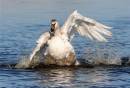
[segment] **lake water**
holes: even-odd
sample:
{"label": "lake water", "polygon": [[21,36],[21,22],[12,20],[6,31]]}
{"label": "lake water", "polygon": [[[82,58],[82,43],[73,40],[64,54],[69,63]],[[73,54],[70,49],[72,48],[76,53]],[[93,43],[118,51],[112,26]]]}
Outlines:
{"label": "lake water", "polygon": [[[10,64],[17,63],[19,59],[23,56],[29,55],[36,44],[35,42],[42,33],[49,30],[49,23],[52,18],[56,18],[62,25],[70,13],[76,9],[85,16],[95,19],[100,22],[113,27],[112,31],[113,35],[112,38],[108,38],[109,42],[105,43],[96,43],[87,39],[87,40],[77,35],[75,39],[72,42],[75,48],[76,53],[78,58],[79,58],[87,52],[85,52],[88,48],[94,49],[95,47],[100,49],[102,47],[115,53],[119,57],[126,57],[130,55],[130,10],[129,0],[0,0],[0,64]],[[91,88],[130,88],[130,66],[110,66],[106,67],[102,66],[92,68],[53,68],[31,69],[13,69],[5,67],[0,67],[0,87],[3,88],[51,88],[49,87],[56,88],[54,87],[61,88]]]}

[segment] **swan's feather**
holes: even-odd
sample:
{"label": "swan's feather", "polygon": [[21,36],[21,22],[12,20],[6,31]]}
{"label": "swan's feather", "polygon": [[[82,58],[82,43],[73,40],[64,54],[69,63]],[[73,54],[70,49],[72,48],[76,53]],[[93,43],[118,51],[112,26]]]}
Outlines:
{"label": "swan's feather", "polygon": [[47,42],[50,37],[50,33],[48,32],[44,33],[43,33],[36,42],[37,42],[37,44],[32,53],[30,56],[30,61],[33,61],[35,55],[36,56],[43,48],[44,50],[43,46],[44,48]]}
{"label": "swan's feather", "polygon": [[[54,56],[54,58],[60,58],[64,59],[67,55],[67,53],[72,52],[74,53],[74,50],[71,44],[70,43],[71,39],[72,39],[76,32],[80,34],[82,36],[88,37],[92,40],[105,41],[107,41],[105,37],[103,36],[110,36],[113,34],[107,29],[111,29],[111,27],[109,27],[98,22],[90,18],[86,17],[83,16],[76,11],[74,11],[68,18],[64,25],[60,28],[59,26],[56,26],[56,29],[54,37],[49,40],[51,41],[48,41],[50,37],[50,33],[49,32],[43,33],[40,37],[37,42],[36,48],[35,48],[30,56],[30,63],[34,60],[36,55],[39,55],[40,52],[43,51],[42,53],[44,52],[43,49],[45,49],[45,52],[48,51],[50,55]],[[48,44],[48,46],[46,49],[45,45]]]}
{"label": "swan's feather", "polygon": [[74,32],[77,32],[82,36],[88,37],[93,40],[103,41],[107,41],[105,37],[103,36],[112,36],[112,33],[107,29],[111,29],[111,27],[109,27],[98,22],[90,18],[86,17],[83,16],[76,11],[74,11],[68,18],[64,25],[62,26],[62,30],[63,32],[68,34],[69,38],[72,38],[70,37],[76,33]]}

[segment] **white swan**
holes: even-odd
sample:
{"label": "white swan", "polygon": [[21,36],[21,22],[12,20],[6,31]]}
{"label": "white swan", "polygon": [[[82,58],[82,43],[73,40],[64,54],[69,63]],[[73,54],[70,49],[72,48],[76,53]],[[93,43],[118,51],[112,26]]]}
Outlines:
{"label": "white swan", "polygon": [[52,20],[51,25],[51,31],[49,32],[47,32],[41,35],[37,42],[37,46],[36,47],[30,56],[30,62],[33,61],[34,57],[35,56],[37,52],[42,51],[43,56],[45,56],[44,61],[42,61],[46,64],[66,65],[71,65],[80,64],[76,59],[75,52],[73,46],[71,44],[71,38],[72,40],[74,35],[77,31],[81,36],[84,36],[90,38],[91,40],[95,40],[103,42],[108,41],[102,36],[112,36],[112,33],[107,29],[111,29],[111,27],[106,26],[94,20],[87,17],[85,17],[80,14],[76,11],[74,11],[68,18],[64,25],[61,28],[56,20]]}

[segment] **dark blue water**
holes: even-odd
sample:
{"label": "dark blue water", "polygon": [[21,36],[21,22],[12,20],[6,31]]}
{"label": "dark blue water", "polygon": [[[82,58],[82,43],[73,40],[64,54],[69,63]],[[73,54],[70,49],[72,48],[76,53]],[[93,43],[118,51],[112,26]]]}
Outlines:
{"label": "dark blue water", "polygon": [[[129,0],[72,0],[34,0],[0,0],[0,64],[15,63],[19,60],[21,56],[29,55],[36,44],[35,42],[38,38],[43,32],[48,31],[49,27],[50,19],[55,18],[59,21],[62,25],[67,17],[72,11],[76,9],[82,14],[97,20],[98,21],[113,27],[112,31],[113,37],[109,39],[109,42],[104,44],[96,44],[88,39],[87,40],[78,36],[72,42],[75,48],[76,53],[78,58],[84,53],[85,48],[90,47],[92,48],[97,47],[104,47],[109,50],[109,49],[114,50],[121,57],[130,55],[130,11]],[[42,69],[26,70],[22,69],[0,68],[0,87],[6,88],[31,88],[56,87],[60,88],[64,87],[75,88],[88,88],[86,87],[95,88],[102,88],[100,87],[107,88],[130,88],[130,67],[107,67],[99,66],[101,67],[87,68],[57,68],[53,69],[47,68]]]}

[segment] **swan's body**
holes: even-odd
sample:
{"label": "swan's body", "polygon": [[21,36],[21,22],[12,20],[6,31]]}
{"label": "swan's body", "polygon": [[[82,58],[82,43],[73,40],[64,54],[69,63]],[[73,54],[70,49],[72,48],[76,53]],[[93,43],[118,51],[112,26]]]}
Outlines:
{"label": "swan's body", "polygon": [[[77,61],[75,55],[74,49],[72,45],[71,44],[71,40],[76,32],[77,32],[82,36],[88,37],[93,40],[97,40],[102,42],[103,41],[107,41],[103,36],[103,35],[107,36],[111,36],[111,32],[106,29],[110,29],[110,27],[104,25],[99,23],[94,20],[83,16],[75,11],[68,17],[68,18],[64,25],[61,27],[60,27],[58,22],[56,21],[52,23],[53,29],[50,29],[53,31],[54,35],[52,37],[51,34],[48,32],[47,32],[41,35],[37,42],[38,43],[36,47],[30,57],[30,63],[33,60],[36,53],[43,49],[44,49],[44,52],[42,52],[44,56],[53,58],[53,62],[49,62],[47,61],[51,59],[45,58],[44,62],[48,64],[65,65],[70,65],[77,64]],[[45,49],[45,45],[47,44],[47,46]]]}
{"label": "swan's body", "polygon": [[60,36],[55,36],[50,40],[48,42],[48,53],[51,53],[49,54],[53,56],[57,59],[62,59],[66,57],[68,53],[69,55],[69,52],[73,52],[74,54],[74,50],[72,46],[69,41],[64,39],[60,38]]}

